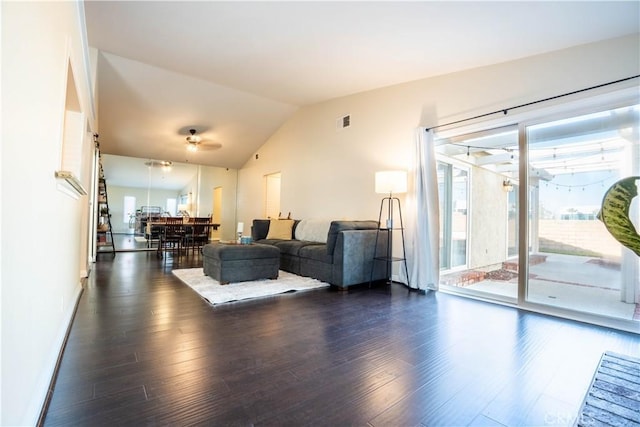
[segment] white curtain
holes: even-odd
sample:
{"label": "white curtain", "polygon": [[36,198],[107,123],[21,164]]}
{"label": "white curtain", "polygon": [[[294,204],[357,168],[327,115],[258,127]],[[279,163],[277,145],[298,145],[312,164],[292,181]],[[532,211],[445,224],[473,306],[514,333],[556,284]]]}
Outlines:
{"label": "white curtain", "polygon": [[437,167],[432,131],[428,131],[424,128],[418,128],[416,134],[414,163],[409,173],[409,185],[406,199],[405,216],[406,257],[409,275],[408,282],[404,269],[400,269],[400,279],[414,289],[426,289],[437,290],[439,282],[439,213]]}

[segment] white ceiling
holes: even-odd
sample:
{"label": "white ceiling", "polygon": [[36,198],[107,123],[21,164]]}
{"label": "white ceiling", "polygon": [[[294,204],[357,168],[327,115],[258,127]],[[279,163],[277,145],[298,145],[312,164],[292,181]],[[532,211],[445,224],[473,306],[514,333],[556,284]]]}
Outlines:
{"label": "white ceiling", "polygon": [[[307,1],[293,2],[85,1],[85,8],[89,45],[100,50],[98,72],[100,145],[103,153],[239,168],[299,107],[371,89],[505,61],[640,32],[640,1],[605,1],[431,2]],[[184,143],[190,127],[196,128],[206,141],[222,147],[187,155]]]}

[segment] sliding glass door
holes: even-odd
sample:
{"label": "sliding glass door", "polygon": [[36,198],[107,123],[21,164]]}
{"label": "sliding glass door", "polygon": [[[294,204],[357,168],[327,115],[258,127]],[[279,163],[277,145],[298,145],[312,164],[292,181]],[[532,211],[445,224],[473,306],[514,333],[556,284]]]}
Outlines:
{"label": "sliding glass door", "polygon": [[441,286],[451,291],[471,293],[488,297],[515,301],[517,296],[518,212],[517,192],[518,160],[517,152],[518,142],[517,126],[491,129],[437,141],[439,193],[440,202],[441,244],[440,252]]}
{"label": "sliding glass door", "polygon": [[[621,244],[598,217],[603,199],[608,190],[622,179],[640,175],[640,107],[636,104],[578,114],[567,114],[550,119],[516,123],[507,126],[442,137],[435,141],[437,151],[441,225],[440,242],[441,290],[501,300],[548,312],[595,319],[613,319],[632,322],[640,320],[640,264],[638,255]],[[628,220],[640,230],[640,210],[637,198],[624,200],[629,210]],[[527,200],[524,212],[518,202]]]}
{"label": "sliding glass door", "polygon": [[[529,273],[526,292],[528,302],[597,315],[633,320],[639,293],[638,256],[619,243],[598,216],[603,198],[608,189],[622,178],[640,174],[640,160],[638,146],[639,106],[631,106],[574,116],[527,126],[526,131],[529,168],[529,206],[534,214],[529,221],[530,234]],[[631,211],[633,221],[637,224],[638,213],[635,207]]]}

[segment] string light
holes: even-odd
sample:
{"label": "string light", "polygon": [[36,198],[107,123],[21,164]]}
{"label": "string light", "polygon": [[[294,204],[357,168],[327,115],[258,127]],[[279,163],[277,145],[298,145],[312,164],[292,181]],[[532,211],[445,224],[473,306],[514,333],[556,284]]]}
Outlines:
{"label": "string light", "polygon": [[[586,184],[582,183],[578,185],[564,184],[554,183],[556,191],[562,188],[567,188],[570,192],[572,188],[582,188],[582,191],[585,191],[586,188],[592,186],[600,185],[601,187],[605,187],[605,183],[616,177],[611,171],[609,176],[603,179]],[[547,187],[549,186],[549,182],[546,182]],[[554,175],[552,179],[556,179]]]}
{"label": "string light", "polygon": [[[467,155],[470,155],[470,149],[472,148],[475,150],[501,150],[511,154],[513,159],[514,155],[512,154],[516,151],[519,151],[519,147],[515,146],[509,147],[487,146],[476,145],[470,144],[448,143],[453,146],[465,147],[467,150]],[[527,148],[529,152],[544,151],[551,149],[553,150],[552,158],[557,160],[557,150],[560,149],[566,154],[566,149],[563,147],[537,147],[531,146]],[[601,159],[604,160],[605,154],[605,150],[603,142],[595,143],[596,142],[587,144],[588,146],[592,146],[598,144],[600,147]],[[613,146],[609,149],[615,149],[620,147]]]}

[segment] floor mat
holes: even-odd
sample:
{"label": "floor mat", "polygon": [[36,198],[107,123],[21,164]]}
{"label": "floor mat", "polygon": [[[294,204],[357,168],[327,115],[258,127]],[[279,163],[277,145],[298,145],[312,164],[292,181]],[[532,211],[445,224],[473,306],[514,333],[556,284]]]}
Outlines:
{"label": "floor mat", "polygon": [[577,425],[586,427],[599,425],[612,426],[640,426],[640,359],[611,352],[604,352],[584,401],[580,414],[577,420]]}

